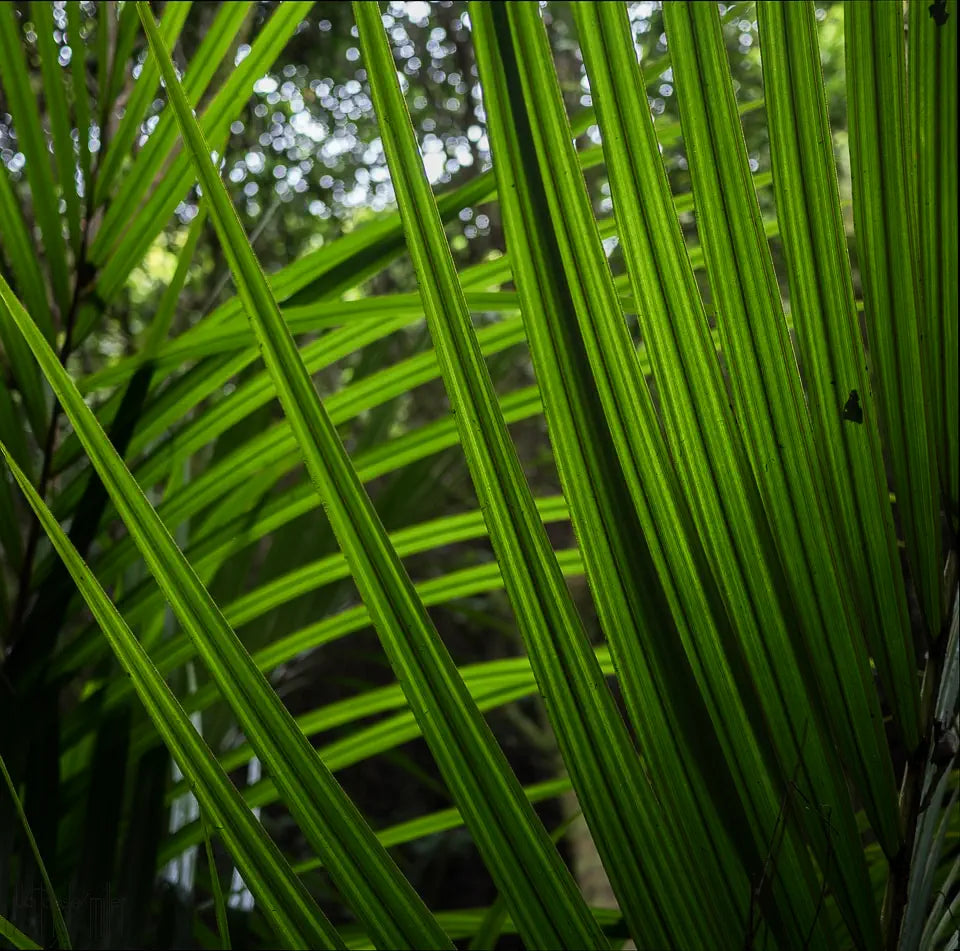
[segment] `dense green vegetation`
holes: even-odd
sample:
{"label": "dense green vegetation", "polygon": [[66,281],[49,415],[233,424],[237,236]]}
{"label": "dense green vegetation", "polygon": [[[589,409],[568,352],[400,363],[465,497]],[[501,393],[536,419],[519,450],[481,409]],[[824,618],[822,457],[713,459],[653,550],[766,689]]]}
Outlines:
{"label": "dense green vegetation", "polygon": [[0,4],[0,766],[0,942],[14,947],[599,948],[957,948],[960,883],[958,694],[957,2],[561,3],[38,3]]}

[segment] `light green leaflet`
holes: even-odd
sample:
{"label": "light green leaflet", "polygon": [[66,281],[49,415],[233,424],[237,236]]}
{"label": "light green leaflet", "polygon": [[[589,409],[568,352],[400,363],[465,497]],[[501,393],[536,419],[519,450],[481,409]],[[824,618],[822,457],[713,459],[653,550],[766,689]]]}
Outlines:
{"label": "light green leaflet", "polygon": [[[28,842],[33,859],[37,864],[54,921],[54,928],[60,945],[68,951],[72,947],[70,941],[59,900],[44,863],[16,788],[2,757],[0,757],[0,770],[7,793],[12,799],[16,813]],[[1,442],[0,449],[18,481],[24,482],[23,476]],[[19,940],[23,937],[14,927],[12,937]]]}
{"label": "light green leaflet", "polygon": [[[200,127],[192,114],[146,4],[138,6],[190,154],[211,206],[210,210],[241,298],[258,336],[264,358],[314,485],[324,498],[328,516],[395,671],[422,726],[425,737],[482,853],[504,893],[519,897],[514,909],[526,916],[525,929],[535,945],[595,944],[599,934],[573,883],[472,700],[389,541],[320,400],[209,155]],[[392,936],[409,941],[411,933],[393,925]],[[412,910],[407,928],[414,927]]]}
{"label": "light green leaflet", "polygon": [[259,755],[284,792],[284,799],[308,838],[361,912],[363,920],[384,946],[448,947],[448,943],[421,901],[376,840],[352,802],[328,772],[234,634],[137,485],[51,349],[5,283],[0,278],[0,319],[19,328],[78,433],[92,462],[149,567],[161,585],[182,626],[186,630]]}
{"label": "light green leaflet", "polygon": [[344,947],[341,940],[250,811],[196,730],[150,659],[30,483],[0,443],[5,458],[21,488],[97,620],[106,638],[127,672],[158,731],[190,782],[193,790],[214,823],[248,885],[277,930],[277,934],[295,948]]}
{"label": "light green leaflet", "polygon": [[12,944],[14,948],[24,951],[40,951],[41,946],[26,935],[4,917],[0,915],[0,935]]}

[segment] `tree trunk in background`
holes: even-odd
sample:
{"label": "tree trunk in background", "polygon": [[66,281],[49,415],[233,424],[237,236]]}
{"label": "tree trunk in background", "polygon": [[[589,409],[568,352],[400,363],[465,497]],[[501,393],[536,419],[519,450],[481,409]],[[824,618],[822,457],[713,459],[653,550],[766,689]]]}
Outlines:
{"label": "tree trunk in background", "polygon": [[[576,880],[588,904],[592,907],[615,909],[619,906],[582,813],[575,793],[571,790],[561,796],[561,807],[565,819],[575,816],[564,838],[569,850],[572,869]],[[632,951],[637,947],[631,940],[623,946],[624,951]]]}

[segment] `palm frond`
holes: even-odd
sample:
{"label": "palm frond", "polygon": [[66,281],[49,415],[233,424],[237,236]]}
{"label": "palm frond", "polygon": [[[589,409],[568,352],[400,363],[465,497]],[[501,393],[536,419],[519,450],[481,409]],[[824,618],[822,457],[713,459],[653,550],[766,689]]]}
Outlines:
{"label": "palm frond", "polygon": [[[65,3],[0,4],[0,720],[0,926],[8,945],[382,947],[601,947],[955,948],[958,893],[958,506],[956,0],[815,4],[597,3],[405,5],[225,4]],[[367,194],[384,206],[296,213],[321,166],[364,167]],[[63,899],[87,881],[128,903],[116,934]],[[440,185],[431,134],[474,165]],[[422,113],[432,87],[453,89],[435,116]]]}

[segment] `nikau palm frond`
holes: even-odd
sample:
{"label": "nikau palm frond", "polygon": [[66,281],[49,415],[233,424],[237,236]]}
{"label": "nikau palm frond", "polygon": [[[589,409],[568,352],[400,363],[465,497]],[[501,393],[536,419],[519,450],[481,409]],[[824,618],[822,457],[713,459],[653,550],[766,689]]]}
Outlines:
{"label": "nikau palm frond", "polygon": [[[0,935],[13,946],[154,943],[153,884],[168,861],[204,854],[206,877],[179,883],[212,903],[193,912],[196,943],[229,946],[240,893],[223,893],[217,858],[228,861],[260,916],[260,938],[291,947],[484,947],[513,932],[530,948],[636,947],[930,948],[957,947],[958,595],[957,0],[849,2],[827,15],[843,32],[850,150],[835,150],[818,12],[810,2],[755,4],[764,100],[740,103],[723,32],[740,7],[667,0],[662,9],[667,60],[638,61],[630,10],[621,3],[574,2],[569,10],[592,101],[569,117],[548,24],[539,5],[473,0],[466,9],[492,167],[437,195],[430,187],[388,27],[378,3],[353,4],[358,56],[397,205],[267,274],[217,165],[255,86],[323,5],[164,4],[158,21],[149,3],[0,4],[0,125],[20,156],[0,171],[0,633],[4,649],[0,680]],[[430,759],[412,770],[450,803],[373,830],[342,774],[421,737]],[[432,909],[410,863],[388,849],[465,829],[498,896],[486,909]],[[537,804],[575,793],[615,907],[598,908],[560,850],[569,822],[550,834]],[[537,700],[552,757],[549,778],[523,783],[486,714]],[[509,608],[523,656],[460,662],[434,609],[473,603],[483,637]],[[466,208],[496,202],[504,253],[459,269],[447,226]],[[115,935],[94,935],[63,898],[85,881],[122,894],[136,920]],[[335,693],[337,657],[372,627],[393,680]],[[167,286],[148,309],[133,292],[182,202],[199,189],[195,218],[169,241]],[[523,441],[508,427],[542,420],[563,494],[544,493],[525,470]],[[464,466],[478,504],[458,511],[428,506],[422,488],[441,460]],[[209,295],[205,315],[183,309],[204,248],[223,256],[237,296]],[[281,697],[291,664],[323,651],[318,700],[294,717]],[[413,566],[488,540],[495,560],[455,563],[416,581]],[[450,413],[407,417],[415,389],[442,382]],[[646,89],[668,77],[680,122],[654,119]],[[753,165],[745,132],[761,107],[770,168]],[[370,279],[404,266],[417,290],[369,294]],[[133,318],[143,333],[119,354],[96,348]],[[193,795],[194,821],[168,827],[166,802]],[[264,806],[291,816],[303,841],[276,836]],[[600,180],[613,215],[597,217],[594,183]],[[853,209],[841,200],[848,154]],[[397,359],[396,340],[423,341]],[[572,547],[554,542],[569,521]]]}

